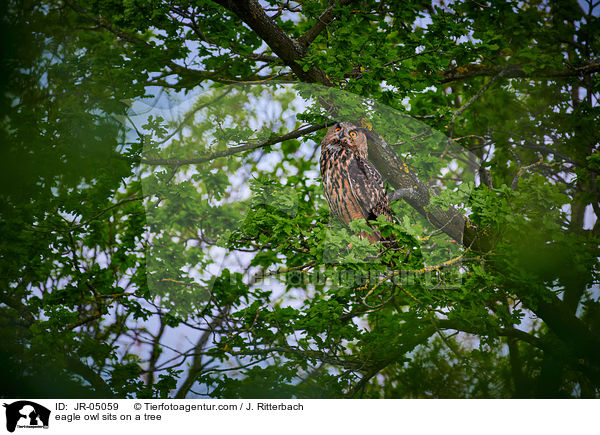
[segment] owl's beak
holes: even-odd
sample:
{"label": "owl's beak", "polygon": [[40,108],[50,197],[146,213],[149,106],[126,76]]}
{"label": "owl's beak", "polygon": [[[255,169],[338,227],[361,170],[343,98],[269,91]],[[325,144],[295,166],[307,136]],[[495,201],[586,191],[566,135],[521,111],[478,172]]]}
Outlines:
{"label": "owl's beak", "polygon": [[344,135],[344,131],[342,129],[339,134],[339,138],[340,140],[343,139]]}

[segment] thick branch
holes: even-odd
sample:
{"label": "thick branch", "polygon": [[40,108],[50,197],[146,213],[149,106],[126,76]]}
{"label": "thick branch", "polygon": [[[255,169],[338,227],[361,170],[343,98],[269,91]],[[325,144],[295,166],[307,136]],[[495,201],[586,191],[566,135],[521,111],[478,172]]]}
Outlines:
{"label": "thick branch", "polygon": [[375,165],[382,175],[395,189],[399,190],[400,195],[390,194],[391,198],[395,199],[399,196],[426,218],[432,225],[443,231],[458,243],[475,248],[481,247],[479,243],[475,244],[477,234],[474,228],[469,225],[465,217],[458,211],[451,207],[446,211],[436,207],[430,207],[430,195],[428,187],[422,182],[400,158],[396,152],[379,136],[373,134],[369,149],[369,160]]}
{"label": "thick branch", "polygon": [[517,340],[513,337],[510,336],[506,338],[509,351],[509,358],[511,369],[514,392],[514,398],[527,398],[527,379],[524,375],[523,370],[523,365]]}
{"label": "thick branch", "polygon": [[[317,21],[305,34],[298,38],[298,42],[306,49],[316,38],[335,18],[333,11],[336,2],[330,2],[330,6],[318,17]],[[342,0],[337,2],[339,7],[349,4],[352,0]]]}
{"label": "thick branch", "polygon": [[66,362],[67,368],[84,379],[89,382],[96,392],[100,394],[104,398],[113,398],[115,395],[106,382],[97,372],[83,363],[77,357],[67,357]]}
{"label": "thick branch", "polygon": [[571,313],[567,306],[552,293],[548,293],[544,298],[540,297],[537,301],[537,307],[533,307],[536,314],[543,319],[556,336],[563,340],[572,351],[575,356],[588,360],[598,367],[600,366],[600,340],[589,329],[585,323]]}
{"label": "thick branch", "polygon": [[284,63],[291,68],[295,75],[305,82],[310,83],[320,83],[330,87],[332,83],[322,70],[315,66],[311,66],[306,72],[303,67],[299,62],[306,56],[306,48],[298,42],[289,37],[271,18],[267,16],[264,10],[256,0],[244,0],[240,1],[224,0],[216,0],[216,2],[235,14],[251,28],[256,34],[262,38],[276,55],[283,60]]}

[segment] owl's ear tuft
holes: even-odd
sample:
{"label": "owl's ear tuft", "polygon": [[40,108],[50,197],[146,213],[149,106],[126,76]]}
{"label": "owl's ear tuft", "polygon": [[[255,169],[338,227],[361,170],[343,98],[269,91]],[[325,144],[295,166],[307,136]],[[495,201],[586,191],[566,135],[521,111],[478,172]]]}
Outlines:
{"label": "owl's ear tuft", "polygon": [[369,140],[375,140],[376,138],[375,133],[372,131],[366,128],[359,127],[358,130],[365,134],[366,138]]}
{"label": "owl's ear tuft", "polygon": [[366,118],[362,117],[361,119],[360,117],[360,123],[363,128],[369,130],[367,131],[372,131],[373,127],[371,122],[369,122]]}

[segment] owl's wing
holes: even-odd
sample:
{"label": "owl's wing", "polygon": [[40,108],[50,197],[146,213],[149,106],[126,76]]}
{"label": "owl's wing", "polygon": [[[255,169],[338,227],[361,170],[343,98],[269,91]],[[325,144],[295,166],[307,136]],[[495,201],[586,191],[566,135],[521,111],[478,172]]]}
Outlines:
{"label": "owl's wing", "polygon": [[380,215],[385,215],[388,221],[392,221],[392,216],[382,177],[375,167],[369,161],[357,156],[349,161],[348,175],[352,193],[362,210],[366,220],[374,220]]}

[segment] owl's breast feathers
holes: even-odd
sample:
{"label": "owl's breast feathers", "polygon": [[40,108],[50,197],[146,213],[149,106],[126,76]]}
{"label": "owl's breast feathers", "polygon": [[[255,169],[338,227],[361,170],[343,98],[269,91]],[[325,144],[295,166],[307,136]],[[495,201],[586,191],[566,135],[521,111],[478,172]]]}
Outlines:
{"label": "owl's breast feathers", "polygon": [[[350,149],[332,145],[327,145],[322,148],[320,163],[320,168],[323,181],[323,186],[326,198],[332,212],[346,225],[353,220],[363,218],[367,220],[374,220],[381,215],[385,215],[388,222],[393,220],[382,177],[374,166],[366,159],[357,154]],[[379,233],[365,235],[372,243],[381,239]]]}

